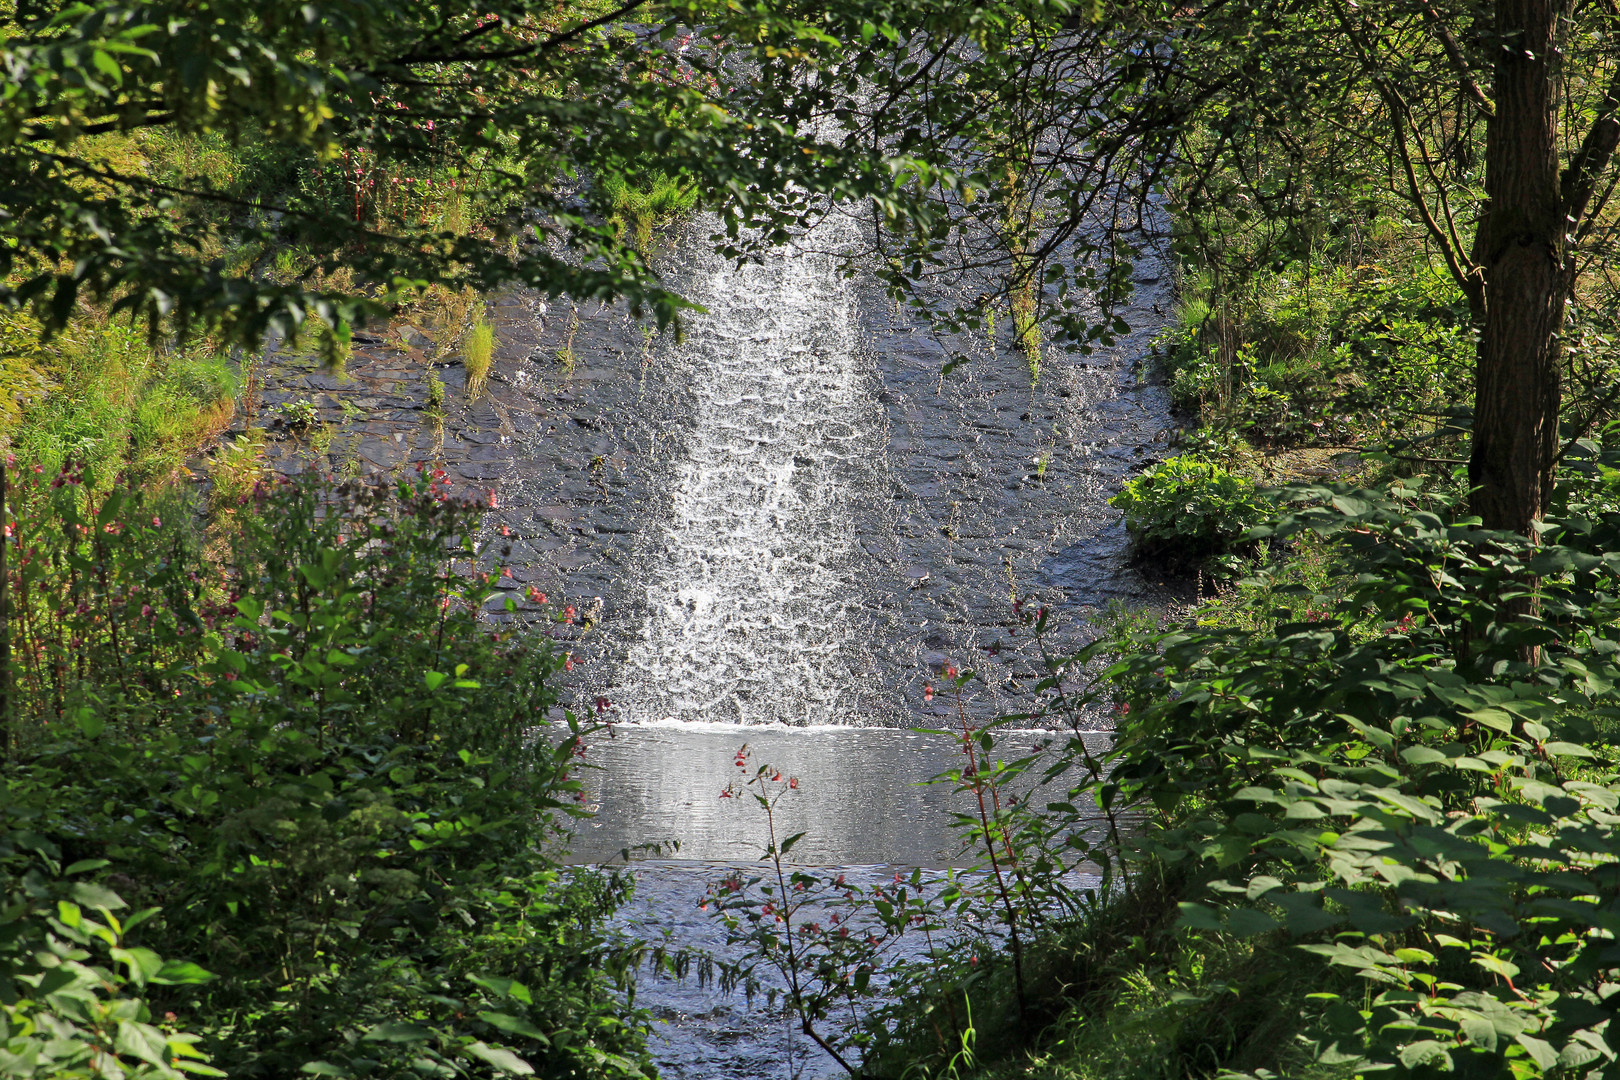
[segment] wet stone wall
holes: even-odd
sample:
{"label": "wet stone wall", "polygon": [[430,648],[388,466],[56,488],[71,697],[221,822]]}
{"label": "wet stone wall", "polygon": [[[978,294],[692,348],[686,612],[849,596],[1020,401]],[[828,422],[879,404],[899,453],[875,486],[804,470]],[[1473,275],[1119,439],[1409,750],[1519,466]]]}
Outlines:
{"label": "wet stone wall", "polygon": [[[497,493],[484,540],[510,546],[508,590],[524,618],[538,622],[571,605],[574,619],[547,624],[576,660],[570,693],[585,702],[606,695],[627,720],[929,725],[956,714],[950,698],[922,693],[950,664],[983,672],[966,705],[975,717],[1028,708],[1035,675],[1010,599],[1031,593],[1055,609],[1053,649],[1071,648],[1087,637],[1086,614],[1112,601],[1158,606],[1168,595],[1155,572],[1131,564],[1124,529],[1106,500],[1128,476],[1168,452],[1170,405],[1148,362],[1148,344],[1170,303],[1169,284],[1150,265],[1139,275],[1131,335],[1086,357],[1048,349],[1035,382],[1024,357],[1002,343],[969,342],[975,361],[942,376],[946,352],[926,328],[862,283],[832,284],[813,266],[733,278],[691,243],[677,243],[661,255],[661,272],[711,309],[688,322],[685,342],[654,334],[617,307],[553,305],[519,292],[490,299],[497,349],[485,389],[469,399],[460,361],[434,358],[425,334],[398,324],[384,336],[359,334],[343,374],[321,371],[313,361],[274,356],[266,362],[259,422],[270,427],[275,467],[359,476],[437,462],[459,481]],[[296,433],[281,418],[282,403],[309,401],[318,421]],[[442,418],[428,408],[430,371],[446,388]],[[810,423],[790,415],[799,407],[827,413]],[[808,288],[819,298],[784,316]],[[523,597],[530,586],[547,596],[544,608]],[[707,543],[726,574],[709,573]],[[840,394],[836,416],[818,395]],[[701,447],[721,430],[727,445]]]}

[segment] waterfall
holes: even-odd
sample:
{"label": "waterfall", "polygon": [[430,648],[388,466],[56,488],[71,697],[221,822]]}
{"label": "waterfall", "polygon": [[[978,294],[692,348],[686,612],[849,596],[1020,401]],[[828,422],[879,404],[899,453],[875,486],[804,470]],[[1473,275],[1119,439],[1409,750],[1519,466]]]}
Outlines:
{"label": "waterfall", "polygon": [[[625,719],[807,724],[845,723],[854,712],[847,650],[856,619],[855,535],[850,502],[859,473],[865,410],[850,289],[831,255],[791,247],[741,267],[701,250],[685,293],[708,310],[690,319],[685,340],[665,361],[681,366],[692,404],[680,451],[667,473],[668,510],[655,548],[647,554],[644,628],[629,649],[616,696]],[[813,235],[819,245],[836,245],[846,224],[835,215]],[[719,227],[710,217],[695,224],[702,234]]]}

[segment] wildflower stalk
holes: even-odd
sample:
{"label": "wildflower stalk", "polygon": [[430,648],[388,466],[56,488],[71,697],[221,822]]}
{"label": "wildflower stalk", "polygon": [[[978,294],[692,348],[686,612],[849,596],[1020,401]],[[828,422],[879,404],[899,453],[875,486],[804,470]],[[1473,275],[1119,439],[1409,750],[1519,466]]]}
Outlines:
{"label": "wildflower stalk", "polygon": [[[974,747],[973,732],[966,715],[958,678],[956,686],[956,700],[962,731],[963,752],[968,758],[968,775],[976,798],[986,851],[991,865],[997,893],[1005,911],[1009,932],[1009,946],[1014,968],[1015,986],[1015,999],[1021,1024],[1025,1018],[1025,996],[1022,941],[1019,932],[1017,916],[996,850],[995,833],[991,826],[985,796],[985,782],[980,771]],[[999,821],[1001,811],[997,805],[997,816]],[[1010,843],[1007,850],[1011,858]]]}
{"label": "wildflower stalk", "polygon": [[[1078,748],[1080,763],[1086,774],[1086,782],[1082,785],[1097,793],[1094,799],[1106,822],[1107,844],[1098,860],[1102,874],[1101,888],[1105,895],[1110,886],[1116,865],[1127,897],[1133,893],[1133,883],[1121,856],[1124,850],[1123,833],[1112,793],[1105,787],[1107,779],[1101,762],[1085,744],[1080,726],[1081,709],[1077,707],[1071,710],[1067,722],[1072,735],[1071,748]],[[1048,649],[1045,636],[1048,614],[1047,608],[1042,606],[1033,620],[1023,613],[1021,603],[1015,607],[1025,622],[1033,622],[1032,630],[1038,651],[1049,674],[1041,686],[1052,691],[1053,698],[1047,709],[1055,708],[1072,698],[1064,684],[1065,661],[1053,655]],[[1089,695],[1082,695],[1078,702],[1083,705]],[[1093,857],[1099,853],[1092,848]]]}
{"label": "wildflower stalk", "polygon": [[[778,884],[787,955],[785,969],[795,1010],[800,1018],[802,1032],[813,1041],[852,1077],[858,1076],[858,1070],[842,1057],[816,1030],[801,986],[800,973],[801,962],[795,943],[793,917],[797,909],[789,900],[790,893],[783,865],[783,848],[778,844],[774,818],[774,803],[782,796],[780,792],[773,798],[761,796],[760,801],[765,810],[769,842],[769,850]],[[763,779],[770,766],[764,766],[757,778],[763,787]]]}

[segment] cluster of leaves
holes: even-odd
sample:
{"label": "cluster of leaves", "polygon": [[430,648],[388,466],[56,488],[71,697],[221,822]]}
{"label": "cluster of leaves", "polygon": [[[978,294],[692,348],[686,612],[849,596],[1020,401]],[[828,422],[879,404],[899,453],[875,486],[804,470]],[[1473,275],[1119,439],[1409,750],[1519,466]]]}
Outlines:
{"label": "cluster of leaves", "polygon": [[28,599],[12,627],[19,723],[0,801],[38,836],[149,914],[138,925],[143,945],[221,973],[181,999],[152,1001],[185,1017],[214,1065],[232,1075],[478,1076],[537,1072],[586,1077],[645,1075],[641,1026],[621,1001],[639,954],[605,927],[629,886],[614,875],[566,871],[556,863],[558,835],[576,809],[578,760],[587,731],[570,717],[555,739],[547,730],[557,701],[550,677],[566,661],[545,642],[490,631],[477,617],[493,596],[489,574],[471,572],[480,499],[457,496],[433,475],[370,486],[304,479],[262,483],[243,497],[228,565],[209,564],[180,523],[165,524],[131,490],[98,497],[72,473],[23,494],[13,592]]}
{"label": "cluster of leaves", "polygon": [[[1130,706],[1104,788],[1153,812],[1155,823],[1129,858],[1185,867],[1184,933],[1216,939],[1265,935],[1266,948],[1296,950],[1323,963],[1315,1004],[1298,1032],[1320,1064],[1409,1075],[1456,1069],[1479,1075],[1603,1074],[1617,1058],[1606,1033],[1619,957],[1613,949],[1620,787],[1611,744],[1619,680],[1614,515],[1568,519],[1551,528],[1539,548],[1456,521],[1448,506],[1415,510],[1416,490],[1396,488],[1387,496],[1320,489],[1298,493],[1307,505],[1260,532],[1282,539],[1306,530],[1334,538],[1359,573],[1343,596],[1316,599],[1305,621],[1288,608],[1263,633],[1204,626],[1139,640],[1109,672],[1110,688]],[[1346,986],[1345,973],[1365,981],[1365,993]]]}
{"label": "cluster of leaves", "polygon": [[1389,246],[1381,253],[1403,269],[1362,264],[1350,270],[1320,255],[1321,265],[1294,262],[1279,272],[1259,268],[1236,280],[1222,278],[1217,291],[1206,277],[1183,283],[1180,322],[1162,334],[1159,341],[1175,403],[1206,426],[1240,431],[1251,443],[1265,447],[1353,444],[1409,437],[1414,423],[1432,425],[1432,418],[1447,416],[1467,394],[1474,358],[1465,300],[1450,278]]}
{"label": "cluster of leaves", "polygon": [[1127,482],[1119,493],[1108,501],[1122,512],[1135,542],[1146,553],[1184,558],[1197,558],[1231,550],[1268,512],[1253,483],[1227,471],[1219,465],[1189,454],[1163,460]]}
{"label": "cluster of leaves", "polygon": [[[658,282],[636,245],[611,223],[611,195],[579,188],[578,177],[620,175],[652,150],[666,174],[722,210],[734,240],[748,226],[765,226],[762,242],[775,243],[820,195],[883,196],[913,174],[903,158],[822,137],[808,121],[813,103],[756,89],[745,60],[785,56],[800,68],[799,39],[836,48],[837,41],[795,15],[701,3],[661,5],[645,24],[623,25],[641,3],[556,6],[548,0],[513,0],[494,6],[459,3],[430,12],[406,3],[144,4],[20,4],[14,29],[0,45],[0,138],[5,145],[0,303],[30,306],[51,332],[67,326],[82,296],[160,328],[209,330],[220,340],[254,346],[272,329],[292,336],[313,315],[345,342],[349,328],[431,284],[487,289],[515,282],[582,300],[621,297],[667,324],[686,305]],[[250,148],[229,178],[197,156],[169,155],[160,178],[105,152],[107,137],[128,140],[144,132]],[[296,276],[264,274],[256,260],[297,251]],[[247,264],[220,252],[248,252]]]}
{"label": "cluster of leaves", "polygon": [[196,1047],[200,1037],[177,1030],[171,1016],[159,1026],[143,996],[147,987],[196,986],[214,977],[195,964],[163,959],[150,949],[129,946],[128,935],[158,912],[151,908],[118,916],[128,905],[110,888],[87,881],[87,876],[106,865],[102,860],[84,860],[63,868],[60,849],[30,828],[29,816],[7,806],[0,827],[0,860],[7,889],[0,915],[0,1075],[8,1078],[57,1078],[128,1077],[132,1080],[177,1080],[184,1075],[221,1075]]}

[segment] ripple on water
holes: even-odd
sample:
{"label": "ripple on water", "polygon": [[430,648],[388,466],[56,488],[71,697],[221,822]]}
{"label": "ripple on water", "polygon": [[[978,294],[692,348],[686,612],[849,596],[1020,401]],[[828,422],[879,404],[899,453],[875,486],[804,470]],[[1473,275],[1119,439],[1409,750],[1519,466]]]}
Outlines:
{"label": "ripple on water", "polygon": [[842,652],[851,632],[850,607],[859,590],[854,579],[855,534],[848,502],[854,489],[850,458],[838,444],[857,438],[863,398],[849,287],[826,255],[791,252],[740,269],[713,255],[699,255],[687,293],[709,310],[692,318],[685,343],[666,362],[683,366],[692,405],[667,481],[670,503],[656,552],[648,561],[644,625],[617,673],[619,710],[628,720],[703,719],[737,723],[831,723],[847,720],[854,707]]}

